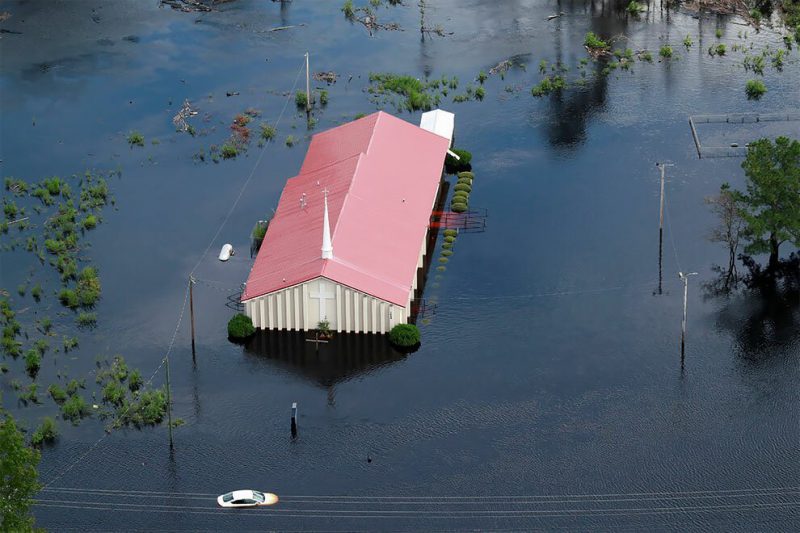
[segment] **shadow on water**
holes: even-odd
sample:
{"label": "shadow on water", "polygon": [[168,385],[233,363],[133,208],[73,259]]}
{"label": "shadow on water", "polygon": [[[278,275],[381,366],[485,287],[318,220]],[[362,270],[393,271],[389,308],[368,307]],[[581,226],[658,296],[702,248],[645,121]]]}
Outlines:
{"label": "shadow on water", "polygon": [[259,331],[245,344],[245,353],[255,360],[306,379],[319,386],[327,388],[356,377],[372,373],[386,366],[404,359],[407,355],[394,350],[385,335],[342,333],[336,333],[327,343],[318,345],[307,340],[315,338],[310,332]]}
{"label": "shadow on water", "polygon": [[[732,334],[738,348],[738,354],[747,361],[758,363],[785,355],[788,349],[800,343],[800,255],[792,254],[790,258],[782,262],[773,274],[762,271],[758,265],[751,261],[744,261],[750,272],[741,282],[745,287],[742,291],[728,293],[713,290],[720,285],[712,283],[706,287],[706,296],[710,298],[726,298],[725,302],[717,316],[717,327]],[[725,276],[727,272],[721,271],[719,276]]]}

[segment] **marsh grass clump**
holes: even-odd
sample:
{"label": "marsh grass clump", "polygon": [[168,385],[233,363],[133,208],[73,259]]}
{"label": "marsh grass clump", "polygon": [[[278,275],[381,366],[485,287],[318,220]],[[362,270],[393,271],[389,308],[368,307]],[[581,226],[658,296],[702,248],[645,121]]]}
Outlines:
{"label": "marsh grass clump", "polygon": [[296,141],[294,136],[292,135],[288,135],[285,140],[285,143],[287,147],[293,147]]}
{"label": "marsh grass clump", "polygon": [[80,421],[83,418],[89,414],[89,408],[85,400],[81,396],[76,393],[72,393],[66,401],[61,406],[61,415],[64,420],[69,420],[73,425],[77,425]]}
{"label": "marsh grass clump", "polygon": [[355,19],[355,8],[352,0],[346,0],[342,6],[341,10],[344,14],[345,18],[351,21]]}
{"label": "marsh grass clump", "polygon": [[16,386],[12,381],[12,388],[19,391],[18,396],[19,400],[26,404],[30,403],[37,404],[41,404],[40,400],[38,396],[38,386],[35,382],[30,384],[23,390],[17,381]]}
{"label": "marsh grass clump", "polygon": [[143,135],[137,131],[133,131],[127,136],[127,141],[131,146],[135,146],[144,147],[144,140],[145,140]]}
{"label": "marsh grass clump", "polygon": [[755,79],[747,80],[745,89],[748,99],[752,99],[757,100],[761,98],[767,91],[766,86],[763,81]]}
{"label": "marsh grass clump", "polygon": [[237,157],[239,153],[239,150],[235,144],[231,142],[227,142],[222,145],[220,149],[220,153],[223,159],[231,159]]}
{"label": "marsh grass clump", "polygon": [[261,138],[267,141],[274,139],[277,132],[276,128],[266,123],[262,123],[260,126],[260,134]]}
{"label": "marsh grass clump", "polygon": [[76,322],[79,327],[88,327],[90,328],[96,326],[97,321],[97,317],[96,313],[90,312],[80,312],[76,318]]}
{"label": "marsh grass clump", "polygon": [[672,47],[668,45],[665,45],[660,48],[659,55],[664,58],[671,58],[673,55],[673,51]]}
{"label": "marsh grass clump", "polygon": [[536,85],[530,90],[533,97],[540,97],[555,92],[559,92],[567,87],[566,79],[559,75],[556,75],[551,78],[550,76],[546,76]]}
{"label": "marsh grass clump", "polygon": [[68,394],[57,384],[51,384],[48,388],[48,392],[55,403],[59,405],[63,404],[68,398]]}
{"label": "marsh grass clump", "polygon": [[[428,111],[439,101],[427,91],[440,87],[440,81],[426,83],[412,76],[386,73],[370,73],[369,77],[370,85],[368,92],[374,97],[379,97],[389,95],[401,96],[405,99],[400,103],[394,103],[399,110],[415,111],[419,110]],[[457,86],[457,78],[448,82],[450,87]]]}
{"label": "marsh grass clump", "polygon": [[303,91],[297,91],[295,94],[295,103],[298,108],[305,108],[308,104],[309,99],[307,94]]}
{"label": "marsh grass clump", "polygon": [[40,425],[33,433],[31,437],[31,446],[38,447],[45,443],[51,443],[55,441],[58,435],[58,433],[55,421],[50,417],[45,417]]}
{"label": "marsh grass clump", "polygon": [[688,49],[692,47],[693,45],[693,41],[690,35],[687,34],[684,38],[683,41],[683,45]]}
{"label": "marsh grass clump", "polygon": [[29,376],[35,378],[39,371],[41,366],[41,355],[38,351],[34,349],[29,349],[25,354],[25,369]]}

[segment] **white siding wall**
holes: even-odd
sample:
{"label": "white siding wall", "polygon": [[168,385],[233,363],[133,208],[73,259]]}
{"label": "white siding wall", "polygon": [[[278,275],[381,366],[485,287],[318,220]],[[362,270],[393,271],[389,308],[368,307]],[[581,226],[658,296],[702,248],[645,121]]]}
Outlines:
{"label": "white siding wall", "polygon": [[258,329],[299,330],[311,330],[316,328],[321,316],[326,315],[332,329],[341,332],[387,333],[394,325],[407,322],[410,306],[403,307],[376,298],[324,278],[317,278],[308,282],[245,301],[245,313],[251,318]]}

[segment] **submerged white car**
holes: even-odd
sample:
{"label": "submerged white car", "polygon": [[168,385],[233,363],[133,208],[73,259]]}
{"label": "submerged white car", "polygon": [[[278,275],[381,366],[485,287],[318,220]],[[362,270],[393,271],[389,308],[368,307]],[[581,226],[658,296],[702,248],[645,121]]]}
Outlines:
{"label": "submerged white car", "polygon": [[252,490],[237,490],[218,496],[217,501],[221,507],[231,507],[235,508],[242,507],[251,507],[276,504],[278,500],[278,495]]}

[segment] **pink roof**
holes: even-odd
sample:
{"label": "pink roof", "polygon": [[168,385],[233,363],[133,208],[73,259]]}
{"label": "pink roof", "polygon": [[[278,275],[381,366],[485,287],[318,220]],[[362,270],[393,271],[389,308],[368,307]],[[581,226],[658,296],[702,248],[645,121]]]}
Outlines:
{"label": "pink roof", "polygon": [[[401,306],[408,304],[422,244],[426,234],[439,185],[444,160],[449,144],[448,140],[383,112],[377,113],[315,135],[312,140],[299,174],[288,180],[242,295],[244,301],[322,276],[333,281]],[[324,189],[328,189],[328,202],[334,259],[321,259]],[[306,199],[305,208],[300,207],[303,193]]]}

